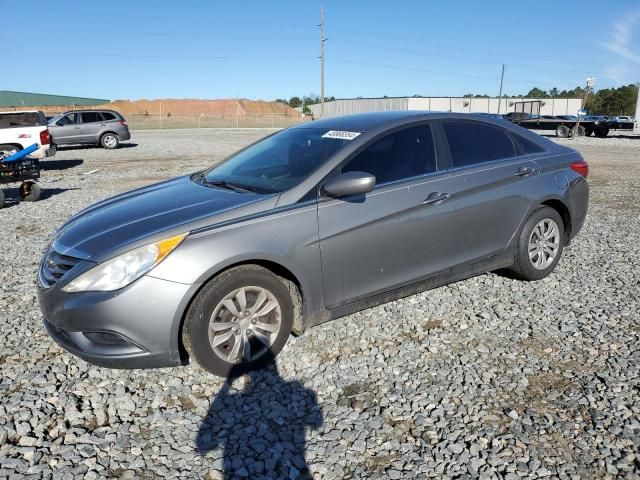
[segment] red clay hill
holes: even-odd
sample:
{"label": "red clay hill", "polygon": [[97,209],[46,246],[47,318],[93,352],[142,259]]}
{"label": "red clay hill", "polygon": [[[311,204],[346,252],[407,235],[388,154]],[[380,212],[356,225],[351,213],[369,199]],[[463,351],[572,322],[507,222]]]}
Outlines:
{"label": "red clay hill", "polygon": [[241,99],[225,99],[213,100],[191,99],[156,99],[152,100],[116,100],[97,108],[109,108],[120,112],[125,115],[130,114],[159,114],[161,107],[163,114],[194,114],[217,115],[233,115],[274,114],[301,115],[295,110],[284,103]]}

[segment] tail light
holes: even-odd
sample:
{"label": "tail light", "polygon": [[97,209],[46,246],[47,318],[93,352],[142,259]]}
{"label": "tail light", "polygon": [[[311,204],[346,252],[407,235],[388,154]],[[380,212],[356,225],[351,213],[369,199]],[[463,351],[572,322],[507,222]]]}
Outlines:
{"label": "tail light", "polygon": [[589,167],[588,163],[584,160],[580,160],[570,164],[570,168],[575,171],[582,176],[586,178],[588,175],[589,171]]}
{"label": "tail light", "polygon": [[40,132],[40,141],[41,145],[46,145],[50,143],[50,134],[48,130],[49,129],[46,129]]}
{"label": "tail light", "polygon": [[126,126],[128,125],[126,121],[127,120],[122,120],[119,122],[122,126]]}

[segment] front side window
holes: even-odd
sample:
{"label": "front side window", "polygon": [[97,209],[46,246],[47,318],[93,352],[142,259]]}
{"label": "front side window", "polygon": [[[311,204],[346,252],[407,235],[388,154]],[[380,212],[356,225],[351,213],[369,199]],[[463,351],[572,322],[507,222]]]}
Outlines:
{"label": "front side window", "polygon": [[60,126],[71,125],[73,125],[77,123],[77,114],[75,113],[71,113],[73,114],[68,114],[60,118],[60,120],[56,123]]}
{"label": "front side window", "polygon": [[516,153],[512,142],[506,133],[501,128],[475,122],[451,121],[445,121],[443,126],[450,150],[452,159],[453,167],[461,167],[478,164],[489,161],[514,157]]}
{"label": "front side window", "polygon": [[281,131],[245,149],[221,164],[207,171],[195,180],[205,184],[221,187],[261,193],[272,193],[281,192],[296,186],[333,155],[349,143],[352,139],[332,135],[327,129],[315,128],[294,128]]}
{"label": "front side window", "polygon": [[436,168],[436,161],[433,138],[430,126],[426,123],[395,132],[375,142],[361,152],[346,165],[342,168],[342,172],[360,171],[375,175],[377,185],[393,182],[434,172]]}

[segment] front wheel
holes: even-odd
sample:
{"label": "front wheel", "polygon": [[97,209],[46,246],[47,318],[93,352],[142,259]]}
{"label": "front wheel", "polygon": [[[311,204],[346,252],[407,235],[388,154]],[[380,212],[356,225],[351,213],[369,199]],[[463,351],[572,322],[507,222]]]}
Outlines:
{"label": "front wheel", "polygon": [[118,147],[120,142],[118,135],[111,133],[107,133],[102,136],[100,142],[101,146],[106,149],[114,149]]}
{"label": "front wheel", "polygon": [[565,230],[563,221],[558,212],[550,207],[545,206],[535,211],[526,222],[521,231],[517,248],[514,264],[510,269],[519,279],[530,281],[539,280],[550,274],[555,268],[560,259],[564,246]]}
{"label": "front wheel", "polygon": [[294,313],[294,300],[285,280],[266,269],[255,265],[247,265],[231,269],[210,281],[197,296],[188,311],[183,329],[182,338],[186,350],[202,368],[218,376],[235,376],[261,367],[271,362],[284,346],[292,330]]}

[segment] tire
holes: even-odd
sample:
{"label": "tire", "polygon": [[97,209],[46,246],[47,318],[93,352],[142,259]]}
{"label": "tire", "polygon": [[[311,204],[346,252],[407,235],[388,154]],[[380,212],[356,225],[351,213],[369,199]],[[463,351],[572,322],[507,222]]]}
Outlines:
{"label": "tire", "polygon": [[580,125],[581,126],[574,126],[571,130],[571,136],[574,137],[580,137],[585,136],[586,132],[586,130],[584,126]]}
{"label": "tire", "polygon": [[[269,364],[284,346],[292,330],[296,302],[286,280],[257,265],[244,265],[229,270],[208,282],[195,298],[188,310],[183,327],[182,338],[183,344],[190,357],[194,359],[199,366],[209,372],[222,377],[234,377]],[[242,300],[240,291],[244,291],[245,305],[245,312],[241,312]],[[245,358],[247,342],[250,347],[249,359]],[[268,310],[265,314],[253,317],[253,313],[257,313]],[[262,303],[258,301],[265,291]],[[264,344],[264,337],[269,340]]]}
{"label": "tire", "polygon": [[604,138],[608,135],[609,131],[609,129],[608,128],[604,128],[602,129],[598,129],[594,130],[595,136],[599,138]]}
{"label": "tire", "polygon": [[20,198],[25,201],[30,202],[34,202],[39,200],[41,194],[41,190],[39,185],[32,181],[28,181],[21,184],[19,190]]}
{"label": "tire", "polygon": [[4,208],[5,204],[5,195],[3,191],[1,189],[0,192],[0,209]]}
{"label": "tire", "polygon": [[570,130],[567,126],[563,125],[559,125],[556,129],[556,136],[560,138],[568,138],[569,134],[570,134]]}
{"label": "tire", "polygon": [[[565,230],[562,218],[554,208],[544,206],[532,213],[521,230],[514,263],[510,270],[515,277],[522,280],[531,281],[539,280],[546,277],[554,270],[562,255],[565,238]],[[542,247],[543,253],[543,262],[540,261],[540,247],[536,240],[540,237],[538,227],[542,224],[551,227],[554,223],[558,232],[551,238],[551,242],[543,242],[542,245],[552,245],[558,243],[552,261],[550,251],[554,247]],[[534,245],[538,245],[532,258],[529,251],[530,242]],[[551,229],[547,231],[552,233]]]}
{"label": "tire", "polygon": [[119,136],[114,133],[109,132],[102,135],[100,139],[100,144],[103,148],[108,149],[115,149],[119,147],[120,141]]}
{"label": "tire", "polygon": [[585,128],[585,136],[589,137],[590,136],[593,134],[593,130],[590,128]]}

